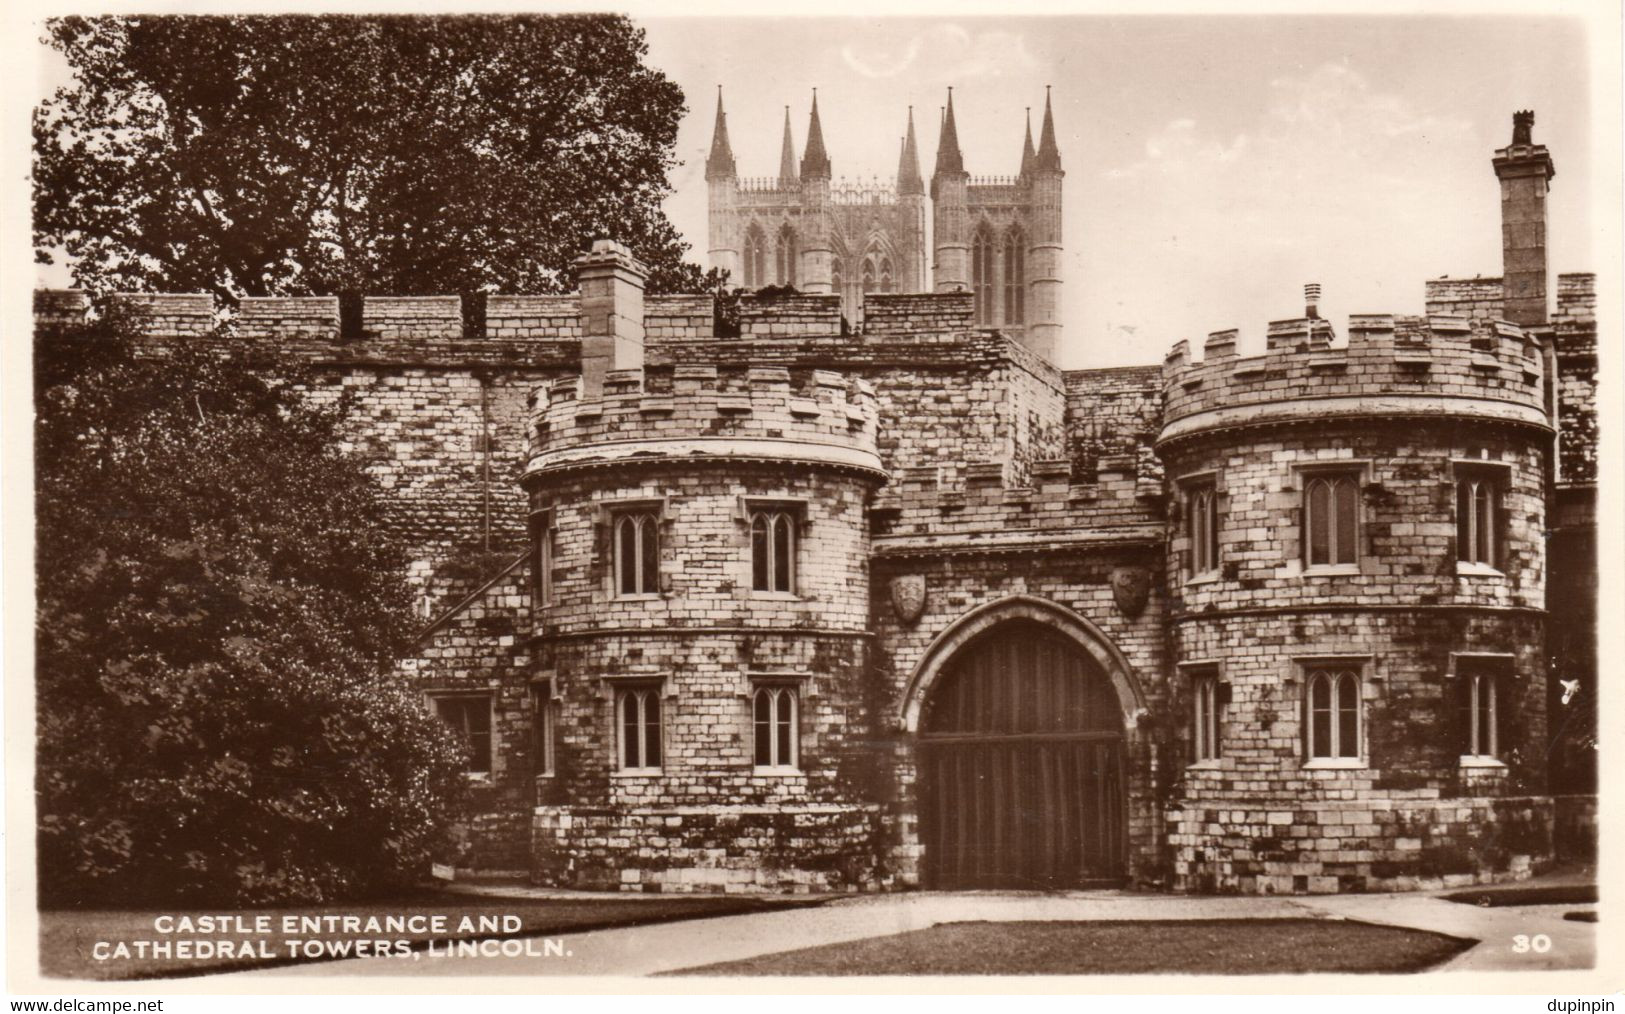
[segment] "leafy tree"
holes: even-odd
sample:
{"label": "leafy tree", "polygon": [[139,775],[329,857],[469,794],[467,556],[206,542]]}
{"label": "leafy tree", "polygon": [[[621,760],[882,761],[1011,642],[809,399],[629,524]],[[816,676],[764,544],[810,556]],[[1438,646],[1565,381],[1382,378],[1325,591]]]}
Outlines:
{"label": "leafy tree", "polygon": [[64,55],[76,79],[35,111],[34,219],[38,258],[67,254],[77,283],[85,287],[213,292],[222,296],[370,292],[410,295],[477,291],[550,292],[574,284],[570,263],[597,236],[626,241],[651,267],[651,291],[701,291],[715,283],[681,258],[687,248],[661,210],[684,98],[678,86],[645,64],[644,33],[620,17],[65,17],[50,23],[46,41]]}
{"label": "leafy tree", "polygon": [[337,412],[319,412],[257,379],[241,358],[200,347],[178,348],[161,357],[134,355],[128,328],[110,319],[36,341],[38,833],[41,896],[44,903],[312,901],[379,891],[424,875],[461,806],[463,748],[391,670],[414,633],[403,552],[383,524],[383,494],[357,460],[335,451]]}

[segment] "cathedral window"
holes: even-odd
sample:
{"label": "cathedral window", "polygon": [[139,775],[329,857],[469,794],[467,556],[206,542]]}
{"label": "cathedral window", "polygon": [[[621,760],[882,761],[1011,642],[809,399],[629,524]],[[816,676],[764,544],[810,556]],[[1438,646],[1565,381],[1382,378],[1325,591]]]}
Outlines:
{"label": "cathedral window", "polygon": [[1005,236],[1003,254],[1004,321],[1008,324],[1022,324],[1025,318],[1025,241],[1019,229],[1011,229]]}
{"label": "cathedral window", "polygon": [[1306,477],[1303,506],[1304,563],[1310,567],[1352,565],[1358,562],[1359,505],[1357,476],[1352,474],[1313,474]]}
{"label": "cathedral window", "polygon": [[662,765],[662,730],[660,689],[658,685],[622,688],[617,695],[617,721],[620,768],[623,772],[644,773],[657,773]]}
{"label": "cathedral window", "polygon": [[879,292],[884,293],[891,293],[893,289],[893,270],[892,263],[889,258],[883,258],[880,264]]}
{"label": "cathedral window", "polygon": [[616,515],[613,524],[615,585],[617,595],[624,597],[657,594],[659,590],[659,517],[654,511],[628,510]]}
{"label": "cathedral window", "polygon": [[976,231],[972,244],[972,286],[974,297],[975,323],[979,326],[991,326],[993,321],[994,277],[995,273],[994,244],[990,231],[984,227]]}
{"label": "cathedral window", "polygon": [[759,288],[767,284],[766,257],[767,239],[759,226],[752,224],[746,232],[743,255],[744,287],[749,288]]}
{"label": "cathedral window", "polygon": [[434,713],[441,721],[462,737],[469,749],[470,754],[464,770],[469,776],[488,777],[492,770],[493,748],[492,715],[492,701],[489,694],[469,695],[468,694],[431,696]]}
{"label": "cathedral window", "polygon": [[1501,492],[1505,482],[1504,470],[1463,466],[1457,469],[1456,496],[1457,528],[1457,557],[1464,570],[1498,571],[1502,565],[1501,530],[1500,520]]}
{"label": "cathedral window", "polygon": [[866,294],[876,291],[877,283],[876,265],[873,256],[865,258],[862,267],[862,291]]}
{"label": "cathedral window", "polygon": [[1329,664],[1312,666],[1308,672],[1305,700],[1305,755],[1309,761],[1357,761],[1361,756],[1361,677],[1354,665]]}
{"label": "cathedral window", "polygon": [[787,223],[779,230],[776,247],[776,284],[794,286],[796,283],[796,262],[798,255],[795,231]]}

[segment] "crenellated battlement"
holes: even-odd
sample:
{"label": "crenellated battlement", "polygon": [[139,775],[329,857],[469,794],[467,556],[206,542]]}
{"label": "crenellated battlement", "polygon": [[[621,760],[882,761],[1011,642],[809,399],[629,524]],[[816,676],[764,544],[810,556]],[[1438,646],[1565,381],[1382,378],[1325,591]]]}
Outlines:
{"label": "crenellated battlement", "polygon": [[1519,326],[1503,321],[1474,321],[1460,316],[1436,315],[1421,317],[1372,314],[1350,316],[1347,345],[1332,347],[1331,323],[1317,317],[1271,322],[1264,355],[1237,356],[1237,331],[1218,331],[1208,336],[1201,361],[1191,361],[1189,343],[1181,340],[1168,354],[1163,367],[1164,409],[1163,441],[1203,429],[1244,425],[1255,419],[1323,418],[1329,415],[1391,416],[1468,414],[1546,426],[1543,396],[1543,362],[1538,343]]}
{"label": "crenellated battlement", "polygon": [[905,467],[873,502],[877,535],[894,541],[891,551],[940,549],[942,539],[952,539],[958,547],[1034,549],[1030,535],[1045,532],[1051,540],[1120,541],[1135,535],[1128,526],[1149,525],[1143,536],[1154,541],[1161,538],[1156,506],[1164,491],[1160,464],[1148,449],[1143,453],[1103,456],[1092,473],[1080,476],[1069,458],[1043,459],[1032,464],[1030,484],[1010,483],[1007,461],[971,462],[958,471],[964,480],[952,484],[941,481],[947,469],[937,465]]}
{"label": "crenellated battlement", "polygon": [[[211,294],[115,294],[100,302],[82,290],[37,290],[34,299],[36,323],[43,328],[57,330],[85,321],[99,304],[120,306],[144,333],[156,338],[181,339],[205,335],[222,325],[229,336],[253,341],[274,342],[379,340],[389,342],[578,342],[583,335],[580,295],[485,295],[479,312],[471,313],[459,296],[365,296],[360,300],[359,331],[346,333],[338,296],[243,297],[234,307],[218,304]],[[829,294],[743,294],[737,297],[738,339],[842,336],[840,297]],[[973,331],[972,296],[967,292],[869,295],[864,304],[864,334],[884,337]],[[717,336],[717,300],[710,294],[645,295],[643,319],[648,344],[734,339]]]}
{"label": "crenellated battlement", "polygon": [[799,462],[860,471],[884,479],[885,472],[877,452],[878,408],[875,390],[868,381],[828,370],[792,371],[783,367],[723,367],[690,364],[608,372],[601,397],[585,397],[582,378],[570,377],[534,389],[528,432],[530,475],[612,466],[636,466],[668,461],[759,461],[785,465]]}
{"label": "crenellated battlement", "polygon": [[[336,296],[242,297],[234,307],[219,305],[211,294],[167,294],[117,293],[100,302],[128,312],[142,331],[156,338],[186,338],[206,334],[222,323],[234,337],[259,341],[331,341],[369,338],[390,341],[575,341],[582,337],[580,293],[557,295],[485,295],[482,333],[471,333],[462,298],[454,295],[422,297],[366,296],[361,300],[360,333],[344,335],[340,299]],[[715,312],[713,296],[701,295],[653,295],[645,298],[644,326],[651,341],[679,341],[713,337]],[[40,327],[56,329],[84,323],[99,302],[83,290],[41,290],[34,292],[35,321]],[[764,329],[774,324],[774,301],[762,300],[768,307],[754,315]],[[806,315],[802,306],[789,306],[782,313],[786,321],[801,321]],[[819,323],[830,333],[839,333],[839,314]]]}

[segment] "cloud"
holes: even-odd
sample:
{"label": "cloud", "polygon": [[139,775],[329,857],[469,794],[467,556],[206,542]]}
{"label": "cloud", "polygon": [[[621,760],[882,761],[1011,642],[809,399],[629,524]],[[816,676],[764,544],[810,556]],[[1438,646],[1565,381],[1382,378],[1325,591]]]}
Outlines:
{"label": "cloud", "polygon": [[1145,157],[1127,166],[1108,169],[1104,174],[1109,178],[1122,178],[1152,173],[1167,175],[1182,174],[1235,162],[1248,152],[1251,143],[1247,134],[1238,135],[1226,142],[1216,138],[1203,138],[1197,121],[1189,118],[1177,118],[1151,134],[1144,143]]}
{"label": "cloud", "polygon": [[841,57],[848,68],[865,78],[880,79],[895,77],[923,63],[921,73],[929,79],[946,82],[1027,72],[1037,66],[1037,61],[1028,49],[1023,35],[1004,31],[972,32],[959,25],[949,24],[935,27],[915,35],[905,42],[893,46],[877,45],[871,42],[848,43],[841,48]]}
{"label": "cloud", "polygon": [[[1199,173],[1210,176],[1218,170],[1242,165],[1266,178],[1285,172],[1326,171],[1325,159],[1352,158],[1367,160],[1380,153],[1369,150],[1371,139],[1401,155],[1404,147],[1422,140],[1455,143],[1471,137],[1471,124],[1465,119],[1426,113],[1400,94],[1375,90],[1365,77],[1345,63],[1326,63],[1301,76],[1275,78],[1270,83],[1270,99],[1251,130],[1226,139],[1205,130],[1199,120],[1187,117],[1175,118],[1146,138],[1143,158],[1105,171],[1106,178],[1121,179],[1147,175],[1178,176]],[[1321,152],[1322,159],[1304,157],[1306,152]],[[1359,153],[1348,150],[1356,142],[1363,147]]]}
{"label": "cloud", "polygon": [[1403,138],[1419,135],[1466,134],[1471,125],[1462,118],[1430,115],[1417,109],[1410,100],[1396,93],[1374,91],[1366,78],[1345,63],[1326,63],[1301,77],[1284,77],[1270,81],[1273,94],[1269,116],[1274,123],[1291,128],[1338,136]]}

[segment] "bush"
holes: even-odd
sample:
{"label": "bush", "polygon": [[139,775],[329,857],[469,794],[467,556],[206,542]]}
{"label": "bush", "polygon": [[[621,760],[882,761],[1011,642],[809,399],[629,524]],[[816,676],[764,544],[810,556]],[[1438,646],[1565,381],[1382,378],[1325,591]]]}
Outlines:
{"label": "bush", "polygon": [[393,669],[414,635],[403,548],[383,525],[383,494],[358,461],[337,451],[338,412],[322,412],[257,378],[243,357],[209,341],[142,355],[125,325],[112,316],[87,327],[39,338],[35,346],[37,527],[37,796],[40,894],[44,905],[316,902],[383,892],[420,878],[449,845],[447,830],[462,804],[461,748]]}

